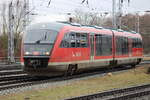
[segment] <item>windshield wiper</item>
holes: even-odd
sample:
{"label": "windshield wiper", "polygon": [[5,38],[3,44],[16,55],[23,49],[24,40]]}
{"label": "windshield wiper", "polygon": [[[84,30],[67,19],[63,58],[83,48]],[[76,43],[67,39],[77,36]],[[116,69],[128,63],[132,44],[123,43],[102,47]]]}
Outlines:
{"label": "windshield wiper", "polygon": [[37,44],[38,44],[42,41],[41,40],[41,39],[38,40],[34,42]]}
{"label": "windshield wiper", "polygon": [[47,31],[42,38],[38,40],[35,41],[35,43],[39,44],[40,42],[47,39]]}

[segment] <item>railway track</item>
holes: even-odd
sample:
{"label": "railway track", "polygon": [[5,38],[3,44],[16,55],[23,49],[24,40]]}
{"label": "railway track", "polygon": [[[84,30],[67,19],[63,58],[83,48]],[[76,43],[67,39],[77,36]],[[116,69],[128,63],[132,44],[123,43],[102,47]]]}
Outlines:
{"label": "railway track", "polygon": [[85,71],[84,73],[80,73],[72,76],[65,77],[61,76],[49,77],[39,78],[35,77],[31,77],[24,73],[25,74],[20,74],[6,75],[0,76],[0,91],[1,91],[14,88],[22,87],[26,86],[30,86],[38,84],[41,84],[53,82],[59,82],[72,79],[85,78],[93,76],[94,78],[94,75],[98,75],[101,76],[105,75],[105,74],[110,72],[115,73],[122,73],[120,72],[126,71],[132,68],[125,68],[119,67],[121,68],[117,68],[108,70],[104,69],[96,70],[97,71],[93,70],[92,72],[90,71]]}
{"label": "railway track", "polygon": [[19,64],[6,65],[4,65],[0,64],[0,71],[7,70],[13,70],[22,69],[21,65]]}
{"label": "railway track", "polygon": [[[61,76],[49,77],[39,78],[35,77],[31,77],[25,73],[21,70],[20,69],[14,70],[6,70],[0,71],[0,91],[1,91],[14,88],[22,87],[27,86],[31,86],[37,84],[42,84],[46,83],[55,82],[63,81],[72,79],[85,78],[89,76],[91,77],[92,76],[97,75],[101,76],[105,75],[105,74],[110,72],[115,73],[120,73],[128,70],[132,68],[124,67],[117,67],[119,68],[111,69],[104,69],[89,71],[85,71],[87,72],[77,74],[72,76],[65,77]],[[144,64],[143,62],[142,64]]]}
{"label": "railway track", "polygon": [[15,74],[13,75],[17,74],[20,74],[25,73],[23,70],[19,69],[16,69],[12,70],[0,70],[0,76],[9,75]]}
{"label": "railway track", "polygon": [[[98,93],[94,94],[87,95],[83,96],[77,97],[66,99],[64,100],[134,100],[132,99],[136,100],[134,99],[138,100],[142,100],[138,98],[140,98],[144,96],[146,96],[150,95],[150,84],[146,84],[144,85],[137,86],[133,87],[130,87],[122,89],[114,90],[103,92]],[[146,99],[141,99],[144,100]]]}

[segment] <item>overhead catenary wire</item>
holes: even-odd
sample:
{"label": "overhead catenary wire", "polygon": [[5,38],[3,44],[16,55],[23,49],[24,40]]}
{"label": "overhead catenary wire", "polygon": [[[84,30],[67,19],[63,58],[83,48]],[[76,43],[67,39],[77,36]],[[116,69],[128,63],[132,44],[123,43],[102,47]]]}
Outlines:
{"label": "overhead catenary wire", "polygon": [[[57,8],[57,11],[55,12],[59,12],[59,13],[63,11],[64,9],[64,13],[65,12],[69,11],[67,12],[73,12],[76,10],[74,9],[79,9],[79,8],[84,10],[85,11],[96,12],[100,12],[100,8],[99,6],[95,7],[94,7],[92,3],[94,1],[87,0],[89,1],[85,0],[87,2],[84,4],[81,3],[82,0],[75,0],[77,1],[71,0],[67,1],[63,0],[64,1],[52,0],[43,0],[39,2],[41,3],[37,4],[35,1],[33,4],[33,6],[36,6],[34,10],[38,12],[38,11],[42,9],[38,7],[41,6],[43,10],[44,9],[46,10],[47,7],[47,10],[50,9],[52,10]],[[61,8],[61,6],[65,5],[64,6],[68,5],[68,7],[65,7]],[[72,9],[68,9],[69,5],[71,8]],[[99,2],[97,0],[95,1]],[[87,3],[88,5],[88,6],[86,5]],[[33,3],[33,0],[32,1]]]}

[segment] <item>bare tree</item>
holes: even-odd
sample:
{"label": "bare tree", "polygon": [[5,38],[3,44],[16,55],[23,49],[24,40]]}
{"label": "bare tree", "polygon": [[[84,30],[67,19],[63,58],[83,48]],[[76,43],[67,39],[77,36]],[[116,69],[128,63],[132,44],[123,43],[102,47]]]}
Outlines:
{"label": "bare tree", "polygon": [[76,10],[75,13],[74,21],[81,24],[86,25],[94,25],[103,26],[105,21],[105,18],[107,14],[105,13],[94,13],[84,12],[80,10]]}
{"label": "bare tree", "polygon": [[9,20],[8,15],[8,11],[9,3],[12,3],[13,18],[12,19],[14,24],[13,25],[13,30],[15,41],[14,39],[15,45],[15,54],[17,54],[18,56],[19,52],[17,51],[20,51],[20,46],[21,42],[22,34],[21,35],[22,32],[25,28],[26,22],[26,18],[27,14],[30,14],[28,13],[27,13],[26,9],[27,5],[26,0],[12,0],[8,3],[9,2],[4,2],[1,7],[2,11],[1,9],[1,14],[0,18],[2,19],[2,24],[1,22],[2,29],[1,27],[2,33],[1,38],[5,38],[5,41],[1,41],[0,43],[6,51],[4,52],[7,52],[7,46],[8,40],[7,42],[9,27],[8,29]]}

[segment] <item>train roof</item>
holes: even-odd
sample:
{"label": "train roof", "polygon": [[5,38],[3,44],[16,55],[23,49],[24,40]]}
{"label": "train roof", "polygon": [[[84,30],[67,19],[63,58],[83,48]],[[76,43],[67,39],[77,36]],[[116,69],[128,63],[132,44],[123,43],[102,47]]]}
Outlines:
{"label": "train roof", "polygon": [[65,26],[71,26],[81,28],[88,28],[89,30],[92,29],[100,30],[107,31],[113,31],[113,32],[117,34],[115,35],[121,35],[126,36],[124,35],[133,36],[141,37],[140,34],[133,31],[125,31],[120,29],[106,28],[101,27],[93,25],[83,25],[76,23],[62,22],[46,22],[42,23],[38,23],[27,26],[29,27],[26,28],[30,30],[31,29],[38,29],[36,28],[41,29],[49,29],[57,31],[59,31]]}
{"label": "train roof", "polygon": [[29,25],[27,28],[27,30],[34,29],[51,29],[57,31],[58,31],[66,25],[62,23],[52,22],[46,22],[48,23],[44,22],[42,23],[38,23]]}
{"label": "train roof", "polygon": [[109,30],[113,31],[122,32],[134,34],[140,34],[134,31],[127,31],[120,29],[110,28],[106,28],[94,25],[83,25],[76,23],[63,22],[59,22],[64,24],[67,25],[80,27],[93,28],[98,29]]}

